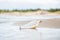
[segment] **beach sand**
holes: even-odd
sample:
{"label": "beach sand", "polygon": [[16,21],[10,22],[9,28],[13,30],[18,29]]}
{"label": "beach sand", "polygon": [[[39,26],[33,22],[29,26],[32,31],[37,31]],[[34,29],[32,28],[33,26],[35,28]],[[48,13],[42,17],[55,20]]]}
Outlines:
{"label": "beach sand", "polygon": [[60,19],[50,19],[46,20],[40,20],[42,21],[39,25],[39,27],[50,28],[60,28]]}
{"label": "beach sand", "polygon": [[[60,28],[60,19],[51,19],[45,20],[46,19],[42,20],[41,21],[39,24],[39,29],[40,27],[43,28]],[[13,25],[18,25],[18,26],[26,24],[30,22],[31,21],[19,21],[17,22]]]}

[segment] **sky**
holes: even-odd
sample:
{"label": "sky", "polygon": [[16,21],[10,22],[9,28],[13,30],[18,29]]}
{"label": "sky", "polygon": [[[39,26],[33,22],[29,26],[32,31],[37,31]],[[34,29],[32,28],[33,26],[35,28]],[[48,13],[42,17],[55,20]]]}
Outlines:
{"label": "sky", "polygon": [[56,8],[60,8],[60,0],[0,0],[0,9],[11,9],[9,10],[16,9],[35,9],[39,8],[43,9],[47,9],[54,8],[52,9]]}

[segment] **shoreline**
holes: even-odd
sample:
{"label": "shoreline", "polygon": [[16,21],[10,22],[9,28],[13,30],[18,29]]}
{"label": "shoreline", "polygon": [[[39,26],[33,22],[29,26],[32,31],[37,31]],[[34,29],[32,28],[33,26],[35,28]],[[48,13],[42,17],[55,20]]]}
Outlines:
{"label": "shoreline", "polygon": [[[45,28],[43,27],[47,28],[45,27],[50,28],[60,28],[60,18],[53,18],[55,19],[51,18],[53,19],[44,19],[40,20],[42,21],[39,25],[39,26]],[[1,15],[0,18],[4,18],[2,21],[5,21],[4,19],[5,19],[4,17],[8,18],[9,19],[9,20],[6,20],[9,21],[11,20],[12,23],[12,20],[15,21],[16,18],[16,20],[18,21],[15,22],[16,24],[20,24],[23,23],[24,25],[24,22],[20,22],[21,18],[20,20],[18,15],[18,17],[16,16],[13,17],[14,16],[10,17],[11,18],[12,18],[12,19],[10,19],[9,18],[8,16],[10,15],[6,16],[7,15],[3,16],[5,15]],[[46,16],[47,15],[44,15],[42,16]],[[13,18],[15,18],[15,19],[14,20]],[[33,17],[35,17],[34,15]],[[47,17],[48,17],[49,16],[47,16]],[[52,17],[53,17],[53,16],[52,15]],[[32,18],[32,17],[31,16],[31,18]],[[19,19],[17,19],[17,18],[18,18]],[[24,18],[24,20],[25,20],[25,19]],[[31,21],[31,20],[30,19],[30,21]],[[18,22],[19,22],[20,23],[18,23]],[[26,22],[25,21],[25,23],[26,23]]]}

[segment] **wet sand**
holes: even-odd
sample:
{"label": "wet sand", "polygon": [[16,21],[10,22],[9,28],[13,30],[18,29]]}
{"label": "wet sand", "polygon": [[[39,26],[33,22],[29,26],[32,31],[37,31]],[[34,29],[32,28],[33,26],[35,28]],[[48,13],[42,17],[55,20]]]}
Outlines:
{"label": "wet sand", "polygon": [[40,20],[42,21],[39,25],[39,27],[50,28],[60,28],[60,19],[50,19],[46,20]]}
{"label": "wet sand", "polygon": [[[40,21],[43,21],[39,23],[39,29],[40,27],[43,28],[60,28],[60,19],[49,19],[45,20],[45,19]],[[18,26],[26,24],[32,21],[19,21],[17,22],[13,25],[18,25]]]}

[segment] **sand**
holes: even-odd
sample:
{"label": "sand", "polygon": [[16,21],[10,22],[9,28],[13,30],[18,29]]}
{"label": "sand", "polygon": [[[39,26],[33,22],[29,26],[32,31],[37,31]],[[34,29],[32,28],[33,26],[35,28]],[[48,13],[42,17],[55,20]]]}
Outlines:
{"label": "sand", "polygon": [[[42,21],[39,25],[39,27],[44,28],[60,28],[60,19],[50,19],[46,20],[40,20]],[[31,21],[19,21],[14,24],[15,25],[19,25],[17,26],[23,25],[30,22]]]}
{"label": "sand", "polygon": [[51,28],[60,28],[60,19],[50,19],[46,20],[40,20],[42,21],[39,25],[39,27]]}

